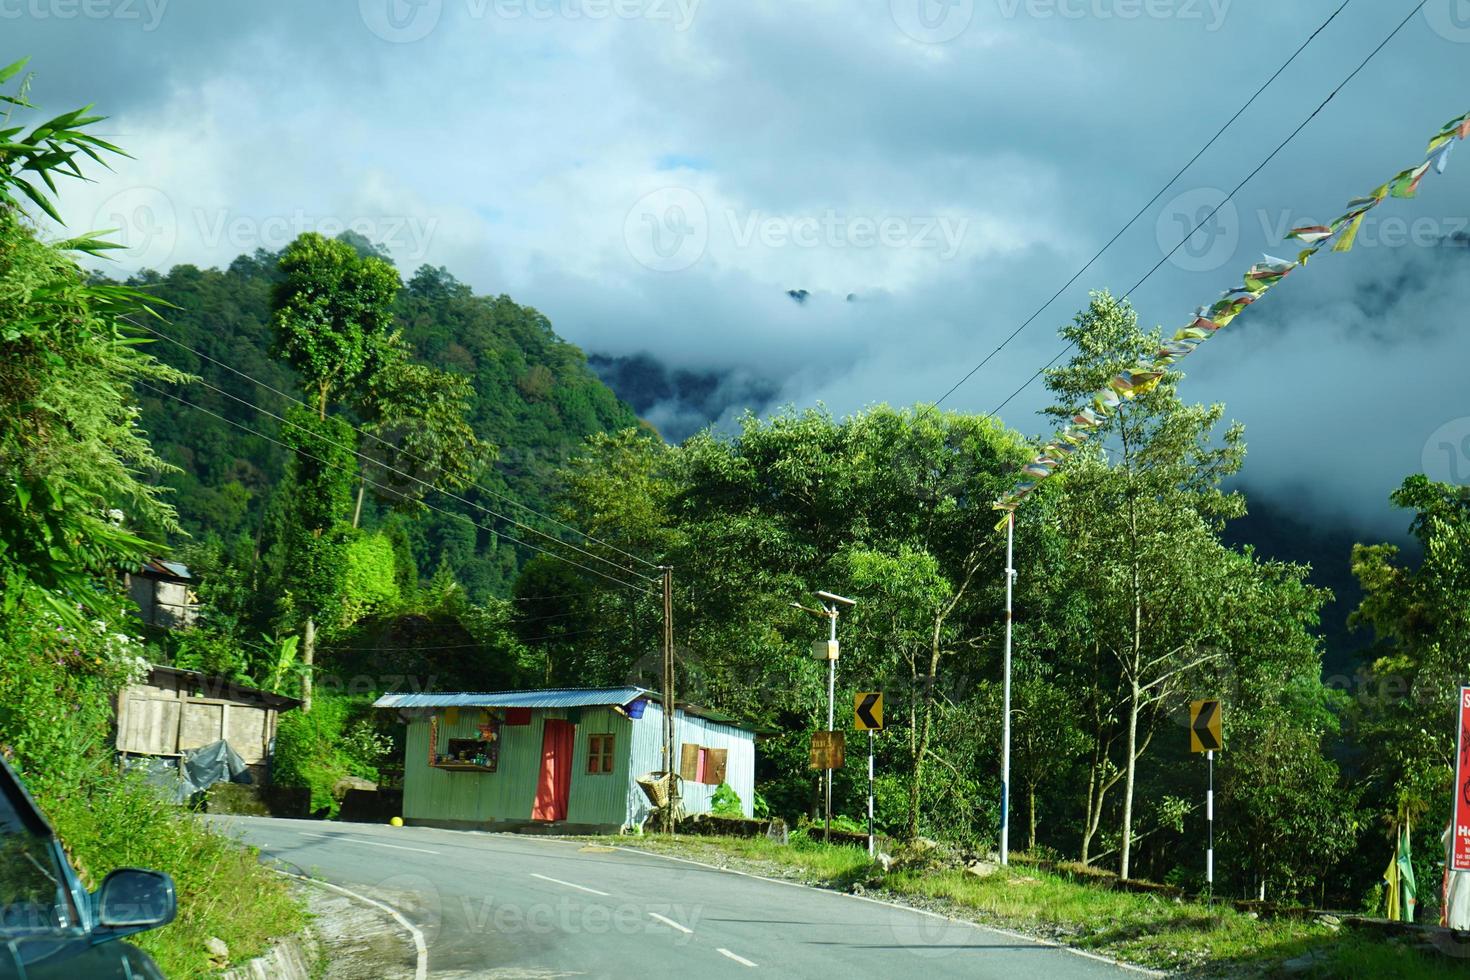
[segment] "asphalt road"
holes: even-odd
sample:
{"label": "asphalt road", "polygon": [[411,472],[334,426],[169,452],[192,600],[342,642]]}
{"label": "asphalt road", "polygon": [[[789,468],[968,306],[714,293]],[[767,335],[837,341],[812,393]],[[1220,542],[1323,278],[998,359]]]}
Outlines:
{"label": "asphalt road", "polygon": [[751,974],[851,980],[1044,977],[1051,980],[1138,976],[1116,965],[1009,935],[860,898],[745,876],[659,856],[538,837],[248,817],[210,817],[291,870],[321,878],[391,906],[421,930],[427,948],[429,977],[509,977],[748,978]]}

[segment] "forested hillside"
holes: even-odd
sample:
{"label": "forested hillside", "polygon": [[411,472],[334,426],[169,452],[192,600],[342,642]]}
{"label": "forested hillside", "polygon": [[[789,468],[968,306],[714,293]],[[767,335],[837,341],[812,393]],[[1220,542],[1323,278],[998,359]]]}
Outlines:
{"label": "forested hillside", "polygon": [[[262,251],[238,257],[225,271],[180,264],[165,274],[147,273],[131,281],[168,305],[156,329],[179,344],[158,340],[149,349],[160,360],[200,377],[189,398],[216,417],[140,389],[141,427],[151,434],[160,456],[180,469],[161,478],[176,491],[171,497],[184,529],[198,540],[212,535],[229,542],[244,534],[260,542],[273,487],[283,479],[288,452],[279,444],[281,424],[251,406],[282,416],[289,401],[255,381],[297,399],[303,395],[295,371],[271,354],[271,293],[280,278],[279,255]],[[478,436],[498,449],[493,465],[476,481],[485,491],[466,489],[464,498],[521,520],[534,520],[495,493],[546,511],[554,493],[555,473],[588,434],[636,425],[636,416],[590,371],[581,349],[558,338],[546,316],[505,296],[478,296],[446,270],[424,266],[407,279],[394,306],[394,321],[417,359],[471,379],[473,392],[468,420]],[[511,544],[446,514],[430,511],[404,526],[416,566],[425,581],[443,565],[476,601],[506,593],[522,559]],[[480,524],[499,524],[467,505],[435,496],[434,506],[474,514]],[[364,526],[376,525],[386,507],[369,493],[364,504]],[[363,239],[344,236],[360,253],[385,258]]]}

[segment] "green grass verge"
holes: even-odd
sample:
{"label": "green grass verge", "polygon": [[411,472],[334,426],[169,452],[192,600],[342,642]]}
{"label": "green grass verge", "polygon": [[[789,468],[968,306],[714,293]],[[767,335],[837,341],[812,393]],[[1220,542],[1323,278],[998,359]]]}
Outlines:
{"label": "green grass verge", "polygon": [[869,893],[958,917],[1042,937],[1139,965],[1196,976],[1269,976],[1278,973],[1284,961],[1313,956],[1312,966],[1293,975],[1309,977],[1389,976],[1417,980],[1467,976],[1465,960],[1424,952],[1374,934],[1320,924],[1314,920],[1256,919],[1235,911],[1153,895],[1111,890],[1099,884],[1016,864],[983,877],[962,870],[881,872],[861,848],[797,841],[785,846],[766,839],[649,836],[640,839],[605,838],[601,841],[698,860],[739,870],[845,890],[859,883]]}
{"label": "green grass verge", "polygon": [[204,823],[175,807],[161,802],[135,779],[120,777],[87,793],[39,800],[88,887],[95,888],[111,869],[130,866],[166,871],[174,877],[180,910],[175,921],[162,929],[140,934],[130,940],[150,954],[169,978],[205,977],[218,972],[210,962],[204,942],[213,935],[228,944],[231,967],[263,952],[272,939],[298,932],[304,923],[304,911],[289,894],[282,879],[258,865],[256,852],[211,831]]}

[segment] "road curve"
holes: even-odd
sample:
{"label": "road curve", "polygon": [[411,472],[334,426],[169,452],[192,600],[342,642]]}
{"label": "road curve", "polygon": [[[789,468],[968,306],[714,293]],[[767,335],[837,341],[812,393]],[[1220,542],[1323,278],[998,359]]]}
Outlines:
{"label": "road curve", "polygon": [[428,954],[428,976],[462,978],[749,978],[753,974],[846,980],[1040,977],[1069,980],[1139,975],[1115,964],[1011,935],[819,889],[803,888],[647,854],[538,837],[267,818],[210,816],[213,825],[258,847],[289,870],[320,878],[392,906],[421,931]]}

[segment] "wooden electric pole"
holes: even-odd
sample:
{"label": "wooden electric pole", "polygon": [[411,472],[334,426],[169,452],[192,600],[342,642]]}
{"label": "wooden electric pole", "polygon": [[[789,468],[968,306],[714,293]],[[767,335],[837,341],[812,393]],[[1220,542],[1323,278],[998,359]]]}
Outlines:
{"label": "wooden electric pole", "polygon": [[676,712],[673,628],[673,599],[672,566],[662,566],[663,602],[663,705],[665,729],[664,734],[664,751],[668,784],[668,795],[663,824],[663,832],[671,834],[675,831],[675,815],[680,799],[676,750],[675,717]]}

